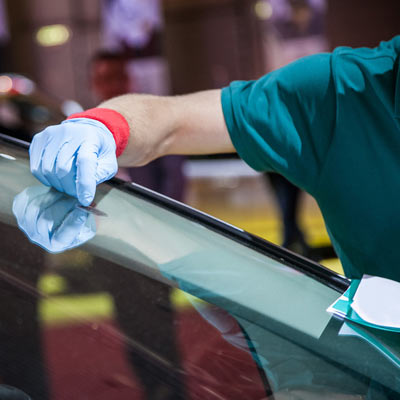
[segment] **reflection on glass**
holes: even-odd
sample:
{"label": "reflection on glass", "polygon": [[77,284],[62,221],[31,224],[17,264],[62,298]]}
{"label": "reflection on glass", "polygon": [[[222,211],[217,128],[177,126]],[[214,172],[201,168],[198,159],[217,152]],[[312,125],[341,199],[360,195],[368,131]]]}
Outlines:
{"label": "reflection on glass", "polygon": [[92,214],[80,206],[78,200],[45,186],[33,186],[25,189],[14,198],[13,207],[12,209],[20,228],[28,237],[33,243],[37,244],[46,250],[52,253],[58,253],[78,246],[86,242],[94,237],[96,232],[96,226],[94,218]]}
{"label": "reflection on glass", "polygon": [[[34,184],[25,154],[5,146],[0,146],[0,153],[12,155],[16,160],[0,157],[0,350],[0,382],[20,389],[33,399],[48,400],[89,398],[151,400],[199,399],[206,400],[316,399],[321,400],[398,399],[400,391],[400,366],[393,362],[400,352],[398,334],[351,329],[325,311],[338,296],[338,292],[306,274],[262,253],[252,249],[196,222],[131,192],[116,189],[117,185],[99,185],[96,199],[97,214],[82,210],[96,217],[96,235],[81,248],[59,254],[49,254],[28,240],[15,223],[12,208],[21,226],[35,237],[45,236],[45,246],[51,246],[55,237],[60,249],[69,246],[81,231],[72,229],[73,234],[60,235],[59,231],[74,209],[71,205],[64,217],[50,210],[60,208],[65,200],[58,192],[54,201],[48,188],[30,189],[14,198],[23,189]],[[26,221],[37,221],[32,226]]]}

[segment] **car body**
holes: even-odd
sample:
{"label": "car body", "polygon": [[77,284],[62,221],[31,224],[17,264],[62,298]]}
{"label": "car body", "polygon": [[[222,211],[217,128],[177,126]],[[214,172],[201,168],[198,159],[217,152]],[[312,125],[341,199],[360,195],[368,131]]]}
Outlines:
{"label": "car body", "polygon": [[[398,334],[365,328],[329,314],[326,310],[349,286],[349,280],[315,263],[175,201],[136,185],[115,179],[99,185],[93,206],[83,210],[74,201],[41,184],[31,175],[26,143],[1,135],[0,142],[0,299],[0,383],[19,389],[33,399],[153,399],[231,400],[304,399],[400,399],[400,342]],[[78,235],[59,236],[68,220],[71,211],[81,210],[87,216]],[[66,205],[69,211],[61,216],[57,213]],[[41,194],[30,199],[30,193]]]}

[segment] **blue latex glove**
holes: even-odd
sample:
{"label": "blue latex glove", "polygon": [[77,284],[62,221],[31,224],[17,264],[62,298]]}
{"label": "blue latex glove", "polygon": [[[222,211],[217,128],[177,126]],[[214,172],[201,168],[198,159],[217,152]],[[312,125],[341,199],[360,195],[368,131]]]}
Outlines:
{"label": "blue latex glove", "polygon": [[28,237],[33,243],[37,244],[52,253],[58,253],[79,246],[94,237],[96,232],[96,226],[93,214],[85,210],[80,205],[77,199],[65,195],[53,189],[48,188],[44,186],[34,186],[26,189],[19,194],[14,199],[12,209],[20,228]]}
{"label": "blue latex glove", "polygon": [[113,136],[106,126],[100,122],[87,118],[78,118],[65,121],[59,125],[51,126],[34,136],[29,150],[31,170],[34,176],[47,186],[52,186],[58,190],[78,198],[81,204],[86,206],[90,205],[94,198],[96,189],[96,185],[113,177],[116,173],[118,168],[116,156],[116,146]]}

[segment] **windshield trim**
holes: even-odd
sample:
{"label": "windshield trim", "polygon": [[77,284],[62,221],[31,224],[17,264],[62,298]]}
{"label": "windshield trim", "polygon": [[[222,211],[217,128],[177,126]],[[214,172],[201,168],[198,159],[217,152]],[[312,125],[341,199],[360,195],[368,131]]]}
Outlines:
{"label": "windshield trim", "polygon": [[[308,259],[270,242],[262,238],[236,227],[205,213],[139,185],[121,180],[122,179],[114,178],[104,183],[106,184],[141,198],[165,209],[175,214],[191,220],[219,234],[267,256],[285,265],[295,269],[319,281],[325,285],[339,292],[344,292],[350,284],[350,280],[330,270],[318,263]],[[27,142],[0,133],[0,140],[13,144],[20,148],[28,149],[30,144]]]}
{"label": "windshield trim", "polygon": [[8,143],[15,144],[26,149],[29,149],[30,143],[20,139],[4,134],[0,133],[0,139]]}

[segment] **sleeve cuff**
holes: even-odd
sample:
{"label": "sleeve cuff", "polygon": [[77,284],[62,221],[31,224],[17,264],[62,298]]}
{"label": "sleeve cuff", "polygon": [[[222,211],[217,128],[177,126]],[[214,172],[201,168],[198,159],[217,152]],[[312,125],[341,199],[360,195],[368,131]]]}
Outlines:
{"label": "sleeve cuff", "polygon": [[[242,128],[240,120],[236,115],[240,115],[240,107],[235,108],[235,87],[243,84],[245,82],[237,81],[238,82],[233,82],[228,86],[222,89],[221,94],[221,103],[225,121],[232,143],[239,157],[254,170],[260,172],[266,172],[266,167],[257,162],[254,156],[254,152],[249,146],[244,137],[246,130]],[[237,92],[240,89],[236,89]],[[249,137],[248,141],[250,141]]]}
{"label": "sleeve cuff", "polygon": [[73,114],[68,117],[67,120],[75,118],[87,118],[96,120],[102,123],[109,129],[113,136],[116,144],[116,156],[118,157],[122,154],[126,147],[128,143],[129,135],[129,125],[125,118],[121,114],[114,110],[105,108],[93,108],[85,111]]}

